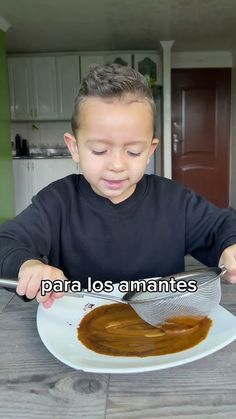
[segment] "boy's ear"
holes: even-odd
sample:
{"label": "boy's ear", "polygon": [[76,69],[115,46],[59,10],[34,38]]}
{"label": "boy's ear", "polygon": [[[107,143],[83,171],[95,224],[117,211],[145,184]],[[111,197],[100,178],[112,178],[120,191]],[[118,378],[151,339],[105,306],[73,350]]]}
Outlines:
{"label": "boy's ear", "polygon": [[75,137],[69,133],[65,133],[64,136],[64,141],[68,148],[74,161],[77,163],[79,163],[79,156],[78,143]]}
{"label": "boy's ear", "polygon": [[152,143],[151,143],[148,157],[147,164],[149,164],[150,160],[151,157],[154,152],[158,146],[159,144],[159,140],[157,138],[153,138]]}

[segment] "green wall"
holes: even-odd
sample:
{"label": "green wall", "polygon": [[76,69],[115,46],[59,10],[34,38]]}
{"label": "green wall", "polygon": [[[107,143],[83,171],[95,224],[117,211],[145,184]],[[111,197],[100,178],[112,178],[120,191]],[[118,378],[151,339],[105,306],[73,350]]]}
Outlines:
{"label": "green wall", "polygon": [[5,33],[0,30],[0,223],[8,219],[14,218],[14,186],[13,181],[12,160],[11,153],[10,130],[10,116],[9,93],[6,50],[5,43]]}

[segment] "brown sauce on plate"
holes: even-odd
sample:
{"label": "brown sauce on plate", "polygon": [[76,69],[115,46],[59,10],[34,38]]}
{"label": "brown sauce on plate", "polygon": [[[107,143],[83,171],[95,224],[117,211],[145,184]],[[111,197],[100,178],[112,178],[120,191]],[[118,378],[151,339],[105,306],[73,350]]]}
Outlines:
{"label": "brown sauce on plate", "polygon": [[206,338],[213,321],[206,317],[175,317],[162,324],[157,327],[153,327],[142,320],[130,306],[120,303],[113,303],[115,304],[104,305],[96,308],[86,315],[82,320],[78,328],[78,339],[88,348],[98,353],[107,355],[118,356],[128,356],[143,357],[175,353],[193,347]]}

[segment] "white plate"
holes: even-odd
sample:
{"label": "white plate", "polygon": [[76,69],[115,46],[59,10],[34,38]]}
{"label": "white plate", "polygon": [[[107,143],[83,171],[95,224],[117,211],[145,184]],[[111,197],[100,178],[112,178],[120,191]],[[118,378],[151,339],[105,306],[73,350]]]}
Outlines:
{"label": "white plate", "polygon": [[[213,324],[206,339],[193,348],[173,354],[141,358],[137,357],[118,357],[98,354],[86,348],[77,338],[77,327],[83,317],[92,309],[87,306],[93,303],[93,309],[104,304],[110,304],[107,300],[101,300],[90,297],[78,298],[65,297],[61,299],[56,300],[50,309],[46,309],[41,305],[38,306],[37,317],[37,326],[40,337],[45,346],[55,357],[68,366],[90,372],[109,373],[132,373],[150,371],[163,369],[185,364],[204,357],[213,353],[224,347],[236,339],[236,317],[221,306],[217,306],[211,313],[209,317],[213,320]],[[117,290],[114,294],[120,294]]]}

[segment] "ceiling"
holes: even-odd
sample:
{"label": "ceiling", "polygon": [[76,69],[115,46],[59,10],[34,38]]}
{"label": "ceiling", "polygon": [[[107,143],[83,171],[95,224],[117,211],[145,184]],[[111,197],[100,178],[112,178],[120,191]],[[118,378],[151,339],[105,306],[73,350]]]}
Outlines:
{"label": "ceiling", "polygon": [[12,25],[6,34],[7,52],[37,52],[70,51],[119,50],[153,50],[160,49],[159,40],[176,40],[173,49],[185,51],[192,50],[221,50],[234,49],[236,45],[236,0],[80,0],[0,0],[0,15]]}

